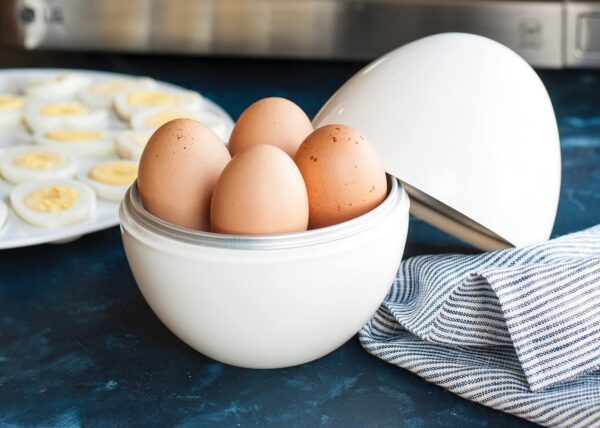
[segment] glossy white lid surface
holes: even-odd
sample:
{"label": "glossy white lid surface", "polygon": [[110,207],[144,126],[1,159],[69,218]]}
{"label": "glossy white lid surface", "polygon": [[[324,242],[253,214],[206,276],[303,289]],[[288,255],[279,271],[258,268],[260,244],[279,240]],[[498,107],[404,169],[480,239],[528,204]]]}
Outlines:
{"label": "glossy white lid surface", "polygon": [[522,246],[548,240],[553,226],[559,197],[561,171],[559,138],[555,116],[546,89],[533,69],[513,51],[490,39],[468,34],[448,33],[423,38],[399,48],[366,66],[336,92],[313,120],[315,127],[336,123],[346,124],[357,129],[367,137],[376,148],[388,172],[405,182],[413,201],[411,212],[422,219],[483,249],[495,249],[509,245]]}

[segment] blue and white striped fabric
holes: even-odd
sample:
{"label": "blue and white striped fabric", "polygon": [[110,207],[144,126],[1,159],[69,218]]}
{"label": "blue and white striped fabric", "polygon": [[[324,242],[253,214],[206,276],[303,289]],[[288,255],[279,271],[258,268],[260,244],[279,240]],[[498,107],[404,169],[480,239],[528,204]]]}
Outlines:
{"label": "blue and white striped fabric", "polygon": [[465,398],[547,426],[581,427],[600,426],[600,225],[590,229],[527,248],[502,250],[478,255],[448,255],[420,256],[403,261],[394,284],[378,312],[362,329],[359,335],[362,346],[369,352],[386,361],[404,368]]}

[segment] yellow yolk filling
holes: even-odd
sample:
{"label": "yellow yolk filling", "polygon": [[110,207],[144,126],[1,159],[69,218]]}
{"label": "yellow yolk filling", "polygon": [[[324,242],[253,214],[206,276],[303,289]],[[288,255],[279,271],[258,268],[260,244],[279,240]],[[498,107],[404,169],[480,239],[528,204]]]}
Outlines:
{"label": "yellow yolk filling", "polygon": [[148,117],[145,121],[146,125],[153,127],[159,127],[168,122],[175,119],[183,118],[190,119],[194,119],[194,117],[184,112],[170,111],[164,111],[166,112],[157,113],[153,115]]}
{"label": "yellow yolk filling", "polygon": [[133,164],[121,162],[109,162],[100,164],[93,168],[89,173],[90,178],[96,181],[111,185],[122,185],[131,183],[137,178],[137,166]]}
{"label": "yellow yolk filling", "polygon": [[52,170],[61,166],[65,163],[67,158],[64,154],[55,152],[34,152],[32,153],[28,153],[18,156],[14,161],[15,164],[23,168],[41,170]]}
{"label": "yellow yolk filling", "polygon": [[61,102],[47,105],[43,107],[40,111],[41,114],[46,116],[79,115],[83,115],[88,113],[88,109],[84,106],[78,103],[70,102]]}
{"label": "yellow yolk filling", "polygon": [[21,108],[24,104],[24,98],[10,95],[0,95],[0,110],[6,111],[9,110],[15,110]]}
{"label": "yellow yolk filling", "polygon": [[113,81],[111,82],[103,82],[92,85],[89,89],[89,92],[95,95],[102,96],[112,96],[126,89],[130,82],[124,81]]}
{"label": "yellow yolk filling", "polygon": [[59,186],[51,186],[53,187],[40,188],[28,194],[24,201],[26,206],[34,210],[44,212],[50,212],[65,211],[73,207],[79,199],[80,195],[79,191],[71,187]]}
{"label": "yellow yolk filling", "polygon": [[45,134],[47,138],[52,140],[65,143],[74,142],[81,142],[92,141],[97,140],[103,137],[103,133],[101,131],[81,130],[59,130],[55,131],[50,131]]}
{"label": "yellow yolk filling", "polygon": [[155,91],[145,91],[139,92],[132,93],[128,95],[127,100],[130,105],[151,105],[155,106],[162,105],[171,105],[176,103],[177,97],[173,94]]}

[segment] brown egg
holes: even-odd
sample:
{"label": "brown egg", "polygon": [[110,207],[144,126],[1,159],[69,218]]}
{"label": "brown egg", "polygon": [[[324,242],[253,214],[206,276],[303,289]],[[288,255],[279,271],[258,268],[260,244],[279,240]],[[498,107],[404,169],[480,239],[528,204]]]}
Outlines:
{"label": "brown egg", "polygon": [[328,125],[317,129],[304,140],[295,156],[295,161],[303,176],[308,192],[310,209],[309,228],[325,227],[355,218],[373,209],[385,199],[387,191],[386,175],[381,162],[371,144],[353,128],[343,125]]}
{"label": "brown egg", "polygon": [[211,228],[213,232],[241,235],[252,235],[273,234],[303,231],[307,229],[309,211],[306,187],[299,171],[293,161],[285,152],[273,146],[263,144],[253,146],[235,156],[222,172],[213,194],[211,206]]}
{"label": "brown egg", "polygon": [[161,126],[151,137],[146,145],[140,160],[137,182],[138,189],[144,208],[159,218],[179,226],[202,230],[210,230],[210,199],[214,188],[220,174],[230,159],[226,146],[209,128],[196,121],[188,119],[175,119]]}
{"label": "brown egg", "polygon": [[290,157],[294,156],[299,145],[313,130],[310,120],[301,108],[291,101],[276,96],[259,100],[248,107],[240,116],[232,132],[229,143],[229,149],[232,156],[251,146],[259,144],[268,144],[278,147],[287,153]]}

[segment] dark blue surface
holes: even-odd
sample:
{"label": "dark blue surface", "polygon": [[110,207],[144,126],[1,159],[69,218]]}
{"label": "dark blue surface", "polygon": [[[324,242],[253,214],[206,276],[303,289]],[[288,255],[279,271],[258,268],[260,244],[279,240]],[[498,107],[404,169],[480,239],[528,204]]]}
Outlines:
{"label": "dark blue surface", "polygon": [[[449,426],[499,427],[531,425],[524,421],[466,401],[424,381],[409,372],[383,363],[363,351],[355,338],[330,355],[312,363],[288,369],[260,371],[239,369],[219,364],[191,350],[168,331],[153,314],[137,290],[124,256],[117,227],[62,245],[46,245],[0,252],[0,426],[50,425],[55,426],[201,426],[391,426],[424,427]],[[247,104],[263,96],[280,95],[296,101],[312,116],[336,88],[360,68],[360,64],[343,64],[99,56],[70,56],[51,61],[44,57],[29,62],[41,66],[83,66],[148,75],[197,89],[224,107],[235,118]],[[563,179],[561,200],[554,236],[600,223],[600,73],[581,71],[546,71],[540,73],[551,94],[559,120],[563,147]],[[470,247],[413,219],[405,255],[454,251],[473,252]]]}

